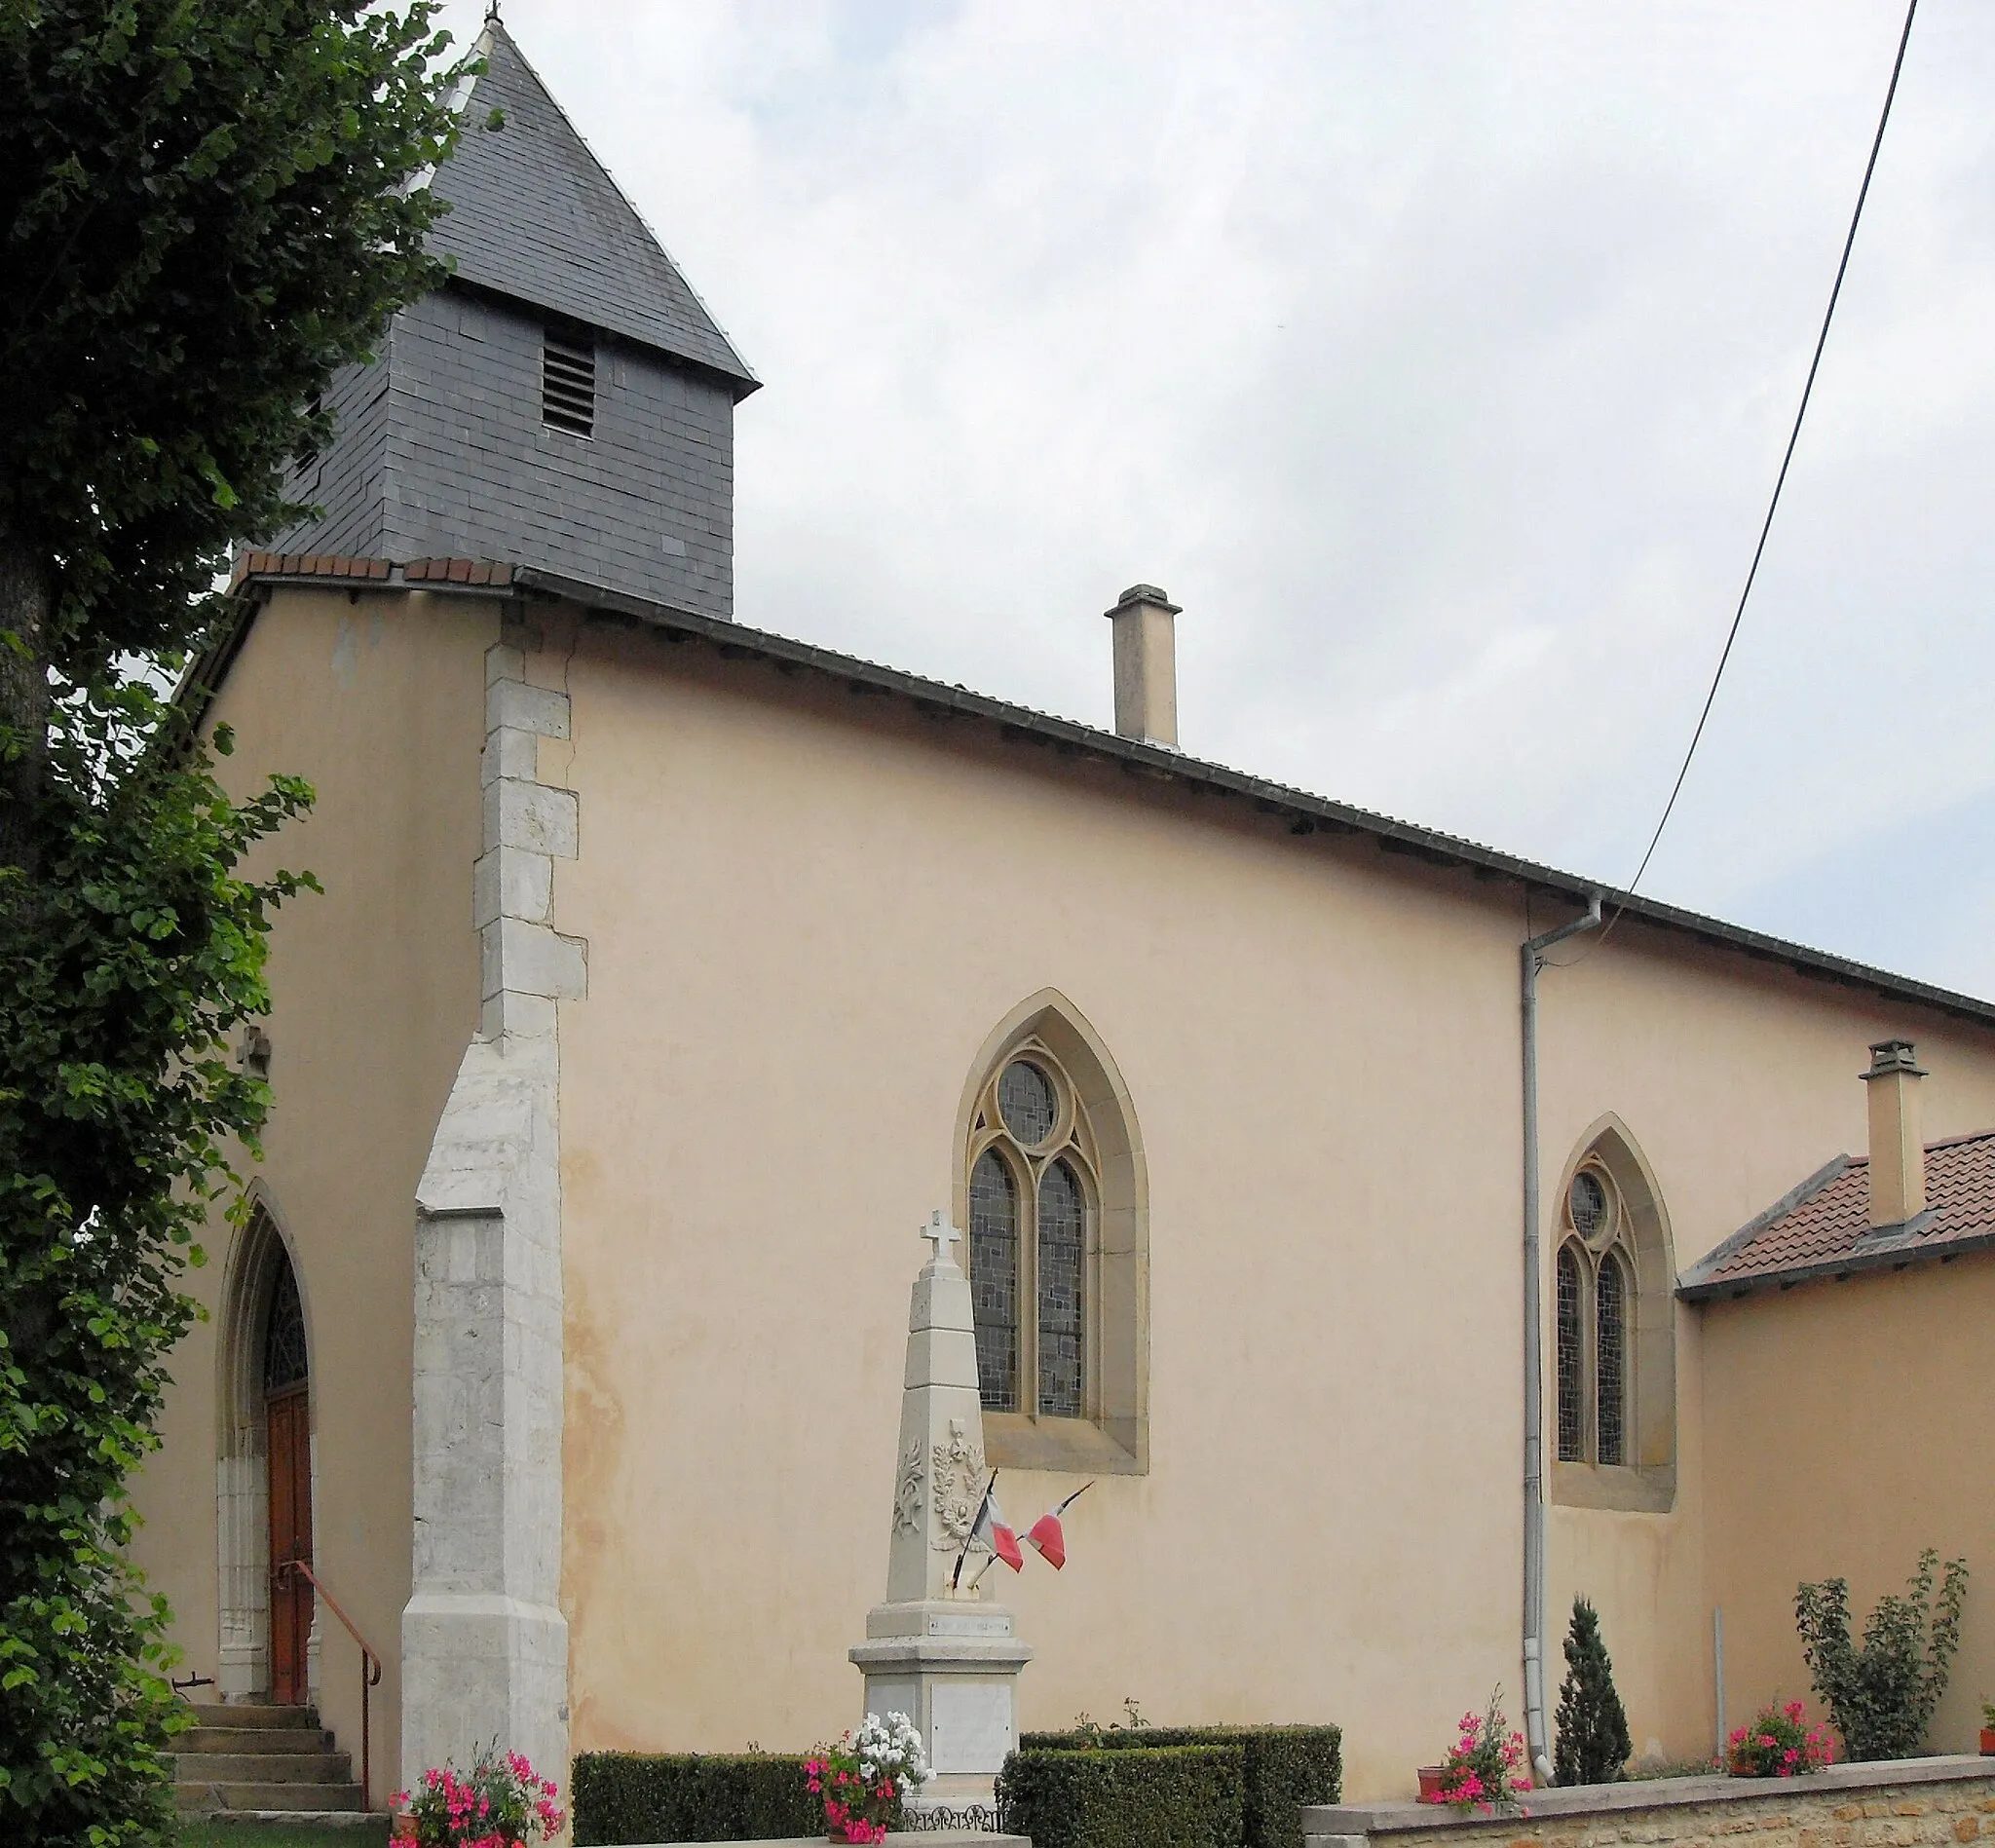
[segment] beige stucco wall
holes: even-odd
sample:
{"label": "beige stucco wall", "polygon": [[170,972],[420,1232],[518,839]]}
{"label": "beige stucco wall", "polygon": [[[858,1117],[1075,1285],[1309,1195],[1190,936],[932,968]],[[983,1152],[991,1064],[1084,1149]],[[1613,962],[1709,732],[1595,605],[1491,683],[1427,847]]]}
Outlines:
{"label": "beige stucco wall", "polygon": [[[237,750],[219,772],[232,791],[251,790],[273,770],[303,773],[318,790],[313,815],[264,850],[269,862],[313,870],[326,889],[284,905],[271,938],[274,1113],[254,1174],[274,1208],[298,1267],[311,1354],[316,1567],[388,1665],[372,1705],[376,1798],[397,1779],[399,1616],[409,1588],[411,1258],[416,1182],[466,1041],[478,1024],[478,969],[470,878],[479,840],[478,756],[483,736],[483,647],[497,635],[496,612],[471,600],[416,595],[351,602],[342,590],[279,590],[255,622],[211,715],[235,727]],[[216,1675],[216,1533],[217,1318],[197,1326],[175,1356],[162,1427],[166,1448],[139,1479],[139,1562],[171,1601],[186,1672]],[[358,1660],[343,1631],[320,1613],[322,1716],[358,1758]],[[231,1232],[220,1226],[209,1239],[210,1263],[190,1275],[193,1293],[217,1313]]]}
{"label": "beige stucco wall", "polygon": [[[1865,1274],[1712,1303],[1702,1310],[1704,1389],[1712,1474],[1709,1598],[1724,1609],[1728,1719],[1736,1726],[1770,1696],[1811,1697],[1791,1607],[1797,1582],[1840,1575],[1849,1581],[1857,1636],[1880,1594],[1903,1591],[1923,1546],[1967,1558],[1971,1571],[1961,1648],[1931,1740],[1943,1751],[1974,1751],[1981,1699],[1995,1697],[1995,1485],[1988,1466],[1988,1433],[1995,1418],[1989,1330],[1995,1326],[1995,1258],[1970,1255],[1949,1264]],[[1942,1072],[1925,1080],[1930,1104],[1942,1094]]]}
{"label": "beige stucco wall", "polygon": [[[1104,1478],[1070,1517],[1071,1564],[1004,1583],[1036,1658],[1021,1684],[1027,1725],[1117,1716],[1129,1696],[1154,1720],[1337,1719],[1353,1796],[1398,1791],[1496,1681],[1519,1715],[1518,942],[1527,925],[1519,892],[1343,842],[1291,839],[1278,820],[826,686],[600,630],[544,658],[574,696],[572,745],[542,746],[542,773],[581,792],[583,856],[556,876],[557,927],[589,940],[589,995],[561,1015],[568,1371],[564,1602],[571,1621],[575,1749],[797,1747],[850,1722],[860,1688],[844,1655],[882,1591],[906,1300],[925,1213],[951,1199],[955,1116],[972,1058],[997,1021],[1040,988],[1060,990],[1113,1052],[1142,1122],[1150,1198],[1150,1473]],[[1939,1018],[1625,925],[1604,949],[1544,978],[1543,1128],[1548,1208],[1588,1126],[1614,1112],[1652,1168],[1682,1266],[1841,1148],[1862,1146],[1863,1045],[1887,1031],[1911,1033],[1930,1066],[1929,1134],[1995,1121],[1995,1040]],[[1710,1735],[1698,1327],[1679,1310],[1679,1494],[1669,1515],[1552,1510],[1552,1650],[1575,1589],[1600,1605],[1640,1747],[1695,1753]],[[1014,1474],[1003,1483],[1007,1510],[1028,1520],[1073,1481]]]}
{"label": "beige stucco wall", "polygon": [[[1914,1036],[1933,1075],[1925,1082],[1926,1133],[1932,1140],[1995,1124],[1995,1085],[1984,1037],[1929,1014],[1813,983],[1752,980],[1714,952],[1616,956],[1621,934],[1599,956],[1542,978],[1544,1143],[1550,1191],[1554,1163],[1567,1163],[1597,1113],[1610,1108],[1631,1125],[1661,1183],[1679,1272],[1839,1151],[1864,1151],[1866,1044],[1891,1033]],[[1719,1448],[1731,1412],[1714,1402],[1714,1377],[1700,1355],[1710,1311],[1676,1308],[1679,1480],[1676,1513],[1669,1520],[1554,1506],[1549,1514],[1551,1673],[1563,1673],[1558,1648],[1575,1593],[1599,1604],[1639,1753],[1655,1749],[1684,1758],[1710,1749],[1714,1731],[1711,1605],[1723,1592],[1706,1588],[1706,1549],[1736,1529],[1738,1503],[1711,1499],[1761,1468],[1751,1449]],[[1825,1484],[1839,1474],[1833,1446],[1810,1463]],[[1832,1376],[1837,1358],[1825,1346],[1815,1365]],[[1804,1693],[1805,1677],[1784,1677],[1783,1686]]]}

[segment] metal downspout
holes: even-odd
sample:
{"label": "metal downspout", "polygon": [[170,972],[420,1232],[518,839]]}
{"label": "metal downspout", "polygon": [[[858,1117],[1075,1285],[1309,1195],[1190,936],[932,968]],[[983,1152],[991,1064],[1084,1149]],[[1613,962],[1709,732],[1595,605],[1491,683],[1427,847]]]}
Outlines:
{"label": "metal downspout", "polygon": [[1566,938],[1601,925],[1601,900],[1596,893],[1585,916],[1526,940],[1521,947],[1521,987],[1523,1122],[1524,1313],[1524,1600],[1523,1646],[1526,1741],[1535,1781],[1543,1788],[1553,1781],[1547,1735],[1544,1676],[1545,1574],[1540,1203],[1538,1140],[1536,980],[1545,950]]}

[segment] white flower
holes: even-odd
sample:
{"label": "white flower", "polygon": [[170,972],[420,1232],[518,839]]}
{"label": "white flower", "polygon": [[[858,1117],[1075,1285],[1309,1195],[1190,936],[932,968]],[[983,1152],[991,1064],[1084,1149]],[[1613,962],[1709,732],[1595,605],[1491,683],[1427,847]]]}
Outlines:
{"label": "white flower", "polygon": [[861,1777],[870,1782],[877,1774],[877,1767],[869,1759],[861,1762],[859,1769]]}

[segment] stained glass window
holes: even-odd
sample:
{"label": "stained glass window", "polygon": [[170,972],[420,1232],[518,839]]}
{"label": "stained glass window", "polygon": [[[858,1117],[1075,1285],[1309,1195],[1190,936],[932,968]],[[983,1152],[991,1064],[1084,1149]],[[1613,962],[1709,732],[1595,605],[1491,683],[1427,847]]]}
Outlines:
{"label": "stained glass window", "polygon": [[265,1326],[263,1381],[266,1392],[273,1392],[304,1382],[308,1375],[307,1349],[301,1302],[294,1276],[287,1261],[282,1263],[272,1296]]}
{"label": "stained glass window", "polygon": [[1026,1060],[1015,1060],[1008,1064],[998,1079],[998,1104],[1004,1125],[1019,1143],[1031,1149],[1040,1146],[1051,1136],[1058,1117],[1057,1096],[1049,1077],[1035,1066]]}
{"label": "stained glass window", "polygon": [[969,1262],[981,1403],[987,1411],[1018,1410],[1018,1355],[1019,1220],[1017,1188],[1007,1164],[995,1150],[987,1150],[974,1163],[969,1184]]}
{"label": "stained glass window", "polygon": [[1077,1419],[1090,1416],[1087,1344],[1091,1315],[1090,1203],[1099,1196],[1093,1129],[1058,1056],[1035,1039],[1017,1044],[987,1077],[971,1118],[969,1187],[969,1267],[975,1310],[981,1395],[986,1411]]}
{"label": "stained glass window", "polygon": [[1569,1196],[1569,1213],[1573,1226],[1584,1238],[1591,1238],[1602,1228],[1608,1218],[1608,1201],[1604,1186],[1599,1176],[1587,1170],[1582,1170],[1574,1176]]}
{"label": "stained glass window", "polygon": [[1556,1337],[1558,1457],[1562,1462],[1585,1461],[1585,1450],[1582,1336],[1582,1283],[1578,1255],[1568,1246],[1560,1250],[1557,1262],[1557,1328]]}
{"label": "stained glass window", "polygon": [[1038,1411],[1043,1415],[1077,1417],[1083,1414],[1084,1293],[1084,1204],[1080,1184],[1066,1159],[1057,1159],[1043,1172],[1038,1192],[1037,1287],[1038,1350]]}
{"label": "stained glass window", "polygon": [[1625,1464],[1626,1343],[1626,1283],[1621,1261],[1611,1253],[1602,1260],[1597,1284],[1596,1340],[1598,1387],[1598,1461],[1604,1466]]}

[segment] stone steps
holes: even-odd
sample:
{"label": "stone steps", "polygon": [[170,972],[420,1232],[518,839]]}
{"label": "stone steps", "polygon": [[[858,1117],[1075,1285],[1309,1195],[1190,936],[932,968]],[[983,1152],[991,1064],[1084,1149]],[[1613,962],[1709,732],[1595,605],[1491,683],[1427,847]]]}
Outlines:
{"label": "stone steps", "polygon": [[317,1711],[310,1706],[258,1703],[190,1703],[189,1709],[195,1716],[196,1728],[207,1727],[241,1729],[319,1727]]}
{"label": "stone steps", "polygon": [[[292,1816],[316,1816],[361,1810],[361,1791],[357,1783],[305,1785],[282,1783],[216,1782],[191,1781],[185,1773],[175,1777],[175,1807],[181,1814],[218,1814],[281,1812]],[[309,1808],[302,1806],[307,1793],[313,1799]]]}
{"label": "stone steps", "polygon": [[198,1724],[175,1739],[175,1800],[180,1812],[284,1817],[288,1820],[358,1816],[362,1791],[353,1778],[350,1754],[337,1749],[311,1707],[202,1703],[192,1708]]}
{"label": "stone steps", "polygon": [[175,1749],[183,1754],[257,1755],[321,1754],[334,1750],[330,1733],[319,1727],[226,1727],[202,1725],[176,1736]]}

